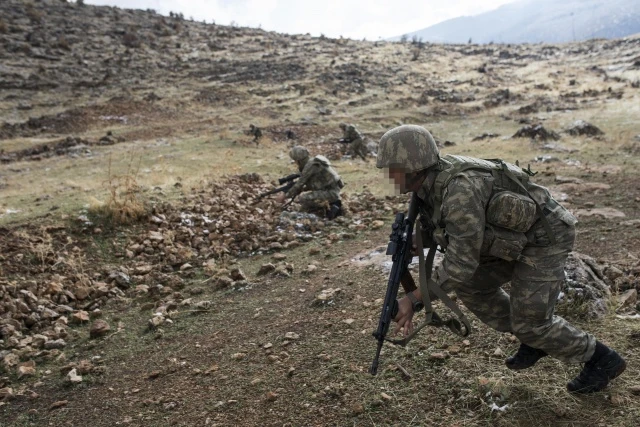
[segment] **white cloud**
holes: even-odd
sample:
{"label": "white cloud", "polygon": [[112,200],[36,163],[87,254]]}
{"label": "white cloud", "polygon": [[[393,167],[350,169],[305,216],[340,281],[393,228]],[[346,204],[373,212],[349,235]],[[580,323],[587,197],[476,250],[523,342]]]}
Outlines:
{"label": "white cloud", "polygon": [[243,26],[261,27],[266,30],[288,33],[310,33],[314,35],[324,34],[333,37],[343,36],[352,38],[373,40],[395,36],[418,30],[451,18],[466,15],[473,15],[488,11],[516,0],[373,0],[325,0],[321,1],[287,0],[86,0],[91,4],[155,10],[167,16],[170,11],[183,13],[186,18],[192,17],[199,21],[205,20],[227,25],[233,21]]}

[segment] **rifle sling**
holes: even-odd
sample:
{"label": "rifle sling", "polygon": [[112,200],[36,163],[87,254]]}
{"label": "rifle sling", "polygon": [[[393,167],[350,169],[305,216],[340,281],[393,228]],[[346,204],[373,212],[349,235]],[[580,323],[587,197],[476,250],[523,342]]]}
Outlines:
{"label": "rifle sling", "polygon": [[[436,251],[437,243],[433,242],[429,248],[429,252],[425,262],[424,255],[424,250],[422,238],[421,222],[417,219],[415,224],[416,236],[416,243],[419,260],[419,281],[425,312],[425,320],[413,329],[410,334],[401,339],[386,339],[394,344],[404,346],[426,326],[446,326],[454,333],[464,337],[468,335],[472,329],[469,321],[454,301],[430,278]],[[444,320],[434,311],[431,302],[430,291],[445,304],[458,318],[452,318]]]}

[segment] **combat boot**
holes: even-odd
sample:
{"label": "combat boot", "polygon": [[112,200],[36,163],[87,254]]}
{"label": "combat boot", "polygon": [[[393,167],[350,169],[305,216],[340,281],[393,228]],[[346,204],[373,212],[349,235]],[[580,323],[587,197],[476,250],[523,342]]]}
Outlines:
{"label": "combat boot", "polygon": [[626,362],[617,352],[609,348],[605,345],[597,341],[596,346],[596,351],[590,360],[586,362],[582,370],[578,376],[567,384],[568,391],[574,393],[584,393],[582,394],[597,392],[603,390],[611,380],[623,373],[626,368]]}
{"label": "combat boot", "polygon": [[341,215],[343,215],[341,200],[338,200],[332,203],[331,203],[329,208],[327,212],[327,217],[330,221]]}
{"label": "combat boot", "polygon": [[523,343],[522,342],[517,352],[517,353],[512,356],[508,357],[505,361],[506,366],[510,369],[515,370],[522,370],[534,366],[538,360],[548,355],[545,351],[531,347]]}

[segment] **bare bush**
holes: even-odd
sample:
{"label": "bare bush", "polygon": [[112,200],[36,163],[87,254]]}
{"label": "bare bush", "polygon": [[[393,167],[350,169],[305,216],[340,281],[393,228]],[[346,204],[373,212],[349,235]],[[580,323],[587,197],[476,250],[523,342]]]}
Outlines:
{"label": "bare bush", "polygon": [[138,184],[136,178],[139,170],[141,158],[139,159],[138,164],[135,170],[132,166],[133,160],[132,156],[126,173],[122,175],[116,175],[112,173],[112,167],[111,158],[109,159],[108,178],[105,183],[108,193],[108,198],[106,202],[102,202],[94,198],[88,212],[96,219],[112,225],[129,224],[139,221],[147,216],[147,211],[142,196],[141,188]]}

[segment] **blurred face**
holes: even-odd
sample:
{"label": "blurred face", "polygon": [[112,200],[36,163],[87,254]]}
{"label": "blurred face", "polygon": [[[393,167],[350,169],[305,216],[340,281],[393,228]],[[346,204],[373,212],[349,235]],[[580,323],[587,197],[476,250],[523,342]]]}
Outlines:
{"label": "blurred face", "polygon": [[401,167],[384,168],[384,173],[389,182],[393,187],[395,193],[403,194],[409,192],[417,192],[420,188],[424,180],[424,175],[412,174],[407,173],[405,169]]}
{"label": "blurred face", "polygon": [[402,194],[406,193],[410,191],[407,187],[407,176],[406,172],[404,168],[396,167],[392,167],[388,168],[384,168],[384,172],[385,176],[389,181],[395,193],[398,194],[398,193]]}

